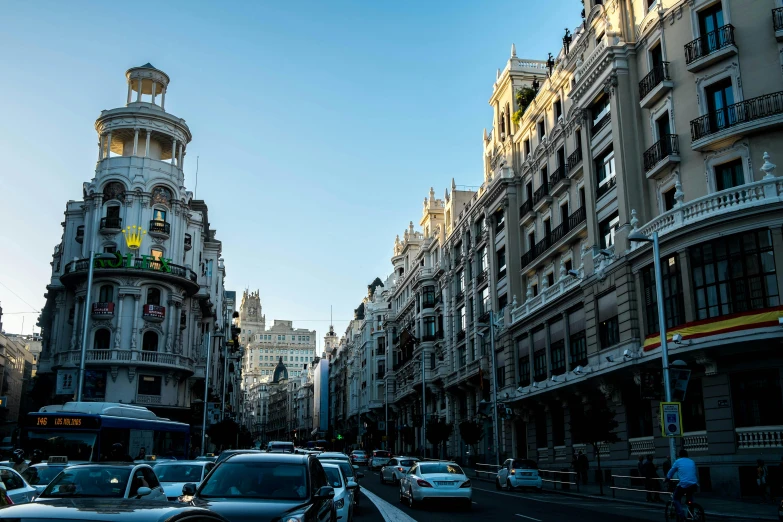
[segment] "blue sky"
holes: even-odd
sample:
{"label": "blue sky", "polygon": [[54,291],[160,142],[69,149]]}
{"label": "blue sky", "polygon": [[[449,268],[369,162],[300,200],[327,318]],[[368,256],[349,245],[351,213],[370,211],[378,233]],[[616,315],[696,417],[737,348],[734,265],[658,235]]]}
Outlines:
{"label": "blue sky", "polygon": [[0,185],[3,197],[0,207],[0,298],[7,332],[30,332],[37,316],[18,314],[42,308],[53,246],[59,242],[66,199],[80,199],[82,183],[93,177],[97,152],[94,121],[101,111],[125,104],[125,69],[150,62],[172,78],[166,101],[167,110],[185,119],[194,135],[186,161],[186,186],[194,190],[196,160],[199,156],[198,197],[208,201],[211,222],[223,244],[228,290],[259,289],[267,319],[294,319],[297,326],[317,329],[319,339],[328,327],[330,305],[334,307],[335,326],[341,334],[374,277],[388,275],[394,237],[412,220],[418,225],[422,201],[432,185],[440,198],[453,177],[458,185],[479,185],[482,180],[482,131],[493,121],[488,101],[497,69],[505,65],[513,41],[521,58],[544,59],[559,49],[565,26],[573,30],[581,21],[579,0],[517,1],[365,1],[227,2],[6,2],[0,24],[3,79],[0,83]]}

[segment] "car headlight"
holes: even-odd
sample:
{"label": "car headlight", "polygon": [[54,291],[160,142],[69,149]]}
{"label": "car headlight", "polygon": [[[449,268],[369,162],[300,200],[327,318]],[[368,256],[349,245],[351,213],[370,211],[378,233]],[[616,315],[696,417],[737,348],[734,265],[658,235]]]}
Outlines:
{"label": "car headlight", "polygon": [[304,522],[304,517],[303,513],[298,515],[289,516],[283,520],[285,521],[283,522]]}
{"label": "car headlight", "polygon": [[341,498],[335,502],[335,505],[336,509],[341,509],[343,508],[345,503],[344,498]]}

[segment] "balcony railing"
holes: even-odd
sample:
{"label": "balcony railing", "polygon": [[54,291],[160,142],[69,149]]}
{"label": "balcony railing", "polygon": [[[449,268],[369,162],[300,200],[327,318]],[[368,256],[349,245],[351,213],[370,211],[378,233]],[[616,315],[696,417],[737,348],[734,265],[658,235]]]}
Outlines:
{"label": "balcony railing", "polygon": [[781,91],[738,102],[690,121],[692,142],[724,129],[770,116],[783,114],[783,91]]}
{"label": "balcony railing", "polygon": [[[100,260],[96,261],[94,266],[96,271],[112,269],[132,269],[143,270],[148,273],[151,272],[157,272],[169,274],[181,278],[188,279],[192,282],[197,282],[197,274],[189,268],[169,263],[165,264],[160,261],[150,259],[136,258],[129,261],[127,257],[123,257],[115,261],[108,261]],[[89,259],[81,259],[67,263],[64,269],[64,275],[80,272],[87,273],[89,266]]]}
{"label": "balcony railing", "polygon": [[533,205],[537,204],[540,201],[545,197],[549,195],[549,189],[550,187],[548,182],[541,186],[534,192],[533,197]]}
{"label": "balcony railing", "polygon": [[566,167],[569,172],[575,168],[582,160],[582,151],[581,146],[569,155],[566,163]]}
{"label": "balcony railing", "polygon": [[[99,363],[113,361],[135,364],[142,363],[153,365],[159,365],[171,367],[184,368],[192,371],[194,368],[194,364],[193,360],[185,356],[172,353],[157,352],[149,351],[105,349],[86,350],[86,362],[90,362]],[[54,365],[79,364],[81,357],[81,350],[73,350],[75,351],[61,352],[54,355]]]}
{"label": "balcony railing", "polygon": [[734,28],[730,23],[719,28],[700,37],[685,45],[685,50],[686,64],[690,64],[701,58],[734,44]]}
{"label": "balcony railing", "polygon": [[775,31],[783,31],[783,7],[772,10],[773,22],[773,27]]}
{"label": "balcony railing", "polygon": [[630,447],[630,453],[632,456],[636,456],[653,454],[655,449],[654,444],[654,436],[645,436],[647,437],[629,438],[628,440]]}
{"label": "balcony railing", "polygon": [[565,167],[561,165],[556,169],[550,177],[550,186],[553,187],[558,183],[568,178],[567,177],[567,173]]}
{"label": "balcony railing", "polygon": [[476,279],[476,283],[479,284],[483,283],[487,278],[487,269],[480,271],[477,275]]}
{"label": "balcony railing", "polygon": [[466,331],[464,330],[459,330],[457,333],[457,340],[460,341],[464,340],[466,336]]}
{"label": "balcony railing", "polygon": [[736,428],[737,438],[737,444],[739,449],[762,449],[783,448],[783,426],[757,426],[759,427],[740,428]]}
{"label": "balcony railing", "polygon": [[140,404],[161,404],[161,395],[147,395],[137,394],[135,403]]}
{"label": "balcony railing", "polygon": [[165,221],[159,220],[151,220],[149,226],[148,232],[153,234],[170,235],[171,224]]}
{"label": "balcony railing", "polygon": [[158,305],[148,304],[144,304],[142,312],[142,317],[150,321],[159,322],[164,321],[166,313],[166,308],[162,306]]}
{"label": "balcony railing", "polygon": [[77,227],[75,239],[78,243],[82,243],[83,241],[84,236],[85,232],[85,225],[81,225]]}
{"label": "balcony railing", "polygon": [[639,82],[639,92],[640,100],[642,100],[658,85],[664,81],[670,80],[668,68],[670,62],[662,62],[659,64],[654,66],[650,72]]}
{"label": "balcony railing", "polygon": [[122,218],[118,217],[103,217],[100,221],[100,230],[108,230],[106,229],[121,230],[122,228]]}
{"label": "balcony railing", "polygon": [[663,135],[661,139],[646,151],[643,154],[643,160],[645,172],[649,171],[665,158],[673,154],[679,154],[678,137],[677,135]]}
{"label": "balcony railing", "polygon": [[93,319],[110,318],[114,316],[115,303],[111,302],[97,302],[91,304],[91,315]]}
{"label": "balcony railing", "polygon": [[464,298],[464,292],[463,290],[459,290],[456,295],[456,301],[462,301]]}
{"label": "balcony railing", "polygon": [[533,203],[531,199],[529,199],[522,203],[520,207],[520,217],[524,216],[529,213],[533,211],[532,207]]}
{"label": "balcony railing", "polygon": [[605,183],[601,184],[597,187],[596,194],[597,199],[599,199],[610,191],[616,184],[616,176],[611,176]]}
{"label": "balcony railing", "polygon": [[709,447],[707,433],[706,431],[695,431],[693,432],[687,432],[683,434],[683,447],[688,451],[708,451]]}
{"label": "balcony railing", "polygon": [[534,247],[524,254],[521,258],[521,266],[525,267],[542,255],[552,246],[562,239],[580,224],[586,220],[586,212],[585,207],[581,207],[568,216],[567,220],[562,223],[534,245]]}
{"label": "balcony railing", "polygon": [[607,113],[593,124],[592,129],[593,136],[603,129],[606,125],[610,123],[611,119],[611,112],[607,112]]}

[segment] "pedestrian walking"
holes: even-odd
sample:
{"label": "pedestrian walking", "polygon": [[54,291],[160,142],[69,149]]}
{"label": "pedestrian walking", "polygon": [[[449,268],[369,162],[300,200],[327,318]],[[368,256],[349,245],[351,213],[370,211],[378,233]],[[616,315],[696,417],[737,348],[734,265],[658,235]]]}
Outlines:
{"label": "pedestrian walking", "polygon": [[660,490],[659,485],[657,469],[658,467],[654,464],[653,455],[647,455],[646,461],[644,463],[642,468],[645,481],[645,489],[647,492],[647,502],[660,502],[661,500],[658,491]]}
{"label": "pedestrian walking", "polygon": [[761,498],[762,503],[767,500],[767,481],[768,471],[764,461],[760,459],[757,462],[757,484]]}
{"label": "pedestrian walking", "polygon": [[579,471],[581,475],[582,484],[587,484],[588,480],[589,461],[586,455],[580,450],[578,454],[577,460],[579,465]]}
{"label": "pedestrian walking", "polygon": [[580,482],[580,476],[578,458],[577,452],[575,450],[572,452],[571,467],[571,468],[575,474],[575,478],[576,478],[575,482],[578,483]]}

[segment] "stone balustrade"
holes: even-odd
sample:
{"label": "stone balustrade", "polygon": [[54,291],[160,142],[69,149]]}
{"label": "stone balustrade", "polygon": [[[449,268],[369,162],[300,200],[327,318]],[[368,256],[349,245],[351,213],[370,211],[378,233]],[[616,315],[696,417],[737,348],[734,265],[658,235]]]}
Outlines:
{"label": "stone balustrade", "polygon": [[737,440],[738,449],[760,449],[783,448],[783,426],[756,426],[758,427],[736,428]]}

